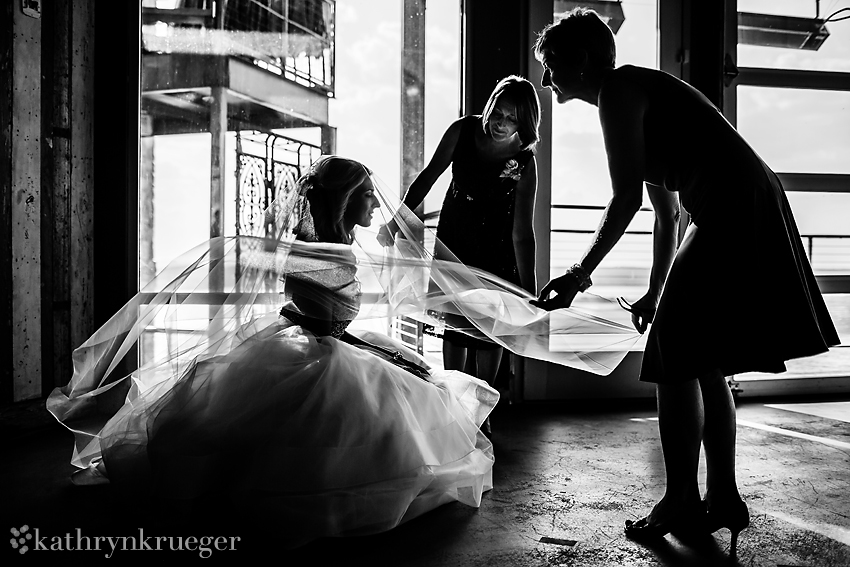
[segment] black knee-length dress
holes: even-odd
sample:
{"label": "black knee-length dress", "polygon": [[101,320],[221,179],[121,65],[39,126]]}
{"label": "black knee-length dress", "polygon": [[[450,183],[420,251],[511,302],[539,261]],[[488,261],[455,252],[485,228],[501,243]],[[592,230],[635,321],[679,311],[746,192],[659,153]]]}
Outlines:
{"label": "black knee-length dress", "polygon": [[665,384],[692,379],[705,371],[720,368],[726,376],[750,371],[783,372],[787,360],[821,353],[840,342],[816,282],[780,180],[710,102],[695,88],[661,71],[624,65],[613,72],[641,86],[650,101],[645,121],[646,181],[679,193],[682,206],[693,220],[672,264],[646,344],[640,380]]}
{"label": "black knee-length dress", "polygon": [[[514,217],[515,189],[524,169],[534,155],[532,150],[525,149],[506,159],[492,160],[484,158],[478,153],[475,142],[475,128],[481,128],[481,116],[473,115],[464,118],[461,132],[452,157],[452,181],[443,202],[436,237],[460,262],[486,271],[517,285],[521,285],[512,235]],[[472,338],[462,333],[447,330],[442,338],[459,346],[482,349],[497,348],[495,343]],[[434,254],[439,258],[452,259],[443,257],[438,247]]]}

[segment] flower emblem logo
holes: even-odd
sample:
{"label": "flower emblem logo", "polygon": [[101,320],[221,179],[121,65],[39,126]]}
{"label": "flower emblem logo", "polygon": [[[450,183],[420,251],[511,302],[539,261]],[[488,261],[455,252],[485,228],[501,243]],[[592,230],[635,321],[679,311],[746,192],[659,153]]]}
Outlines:
{"label": "flower emblem logo", "polygon": [[30,533],[28,525],[24,525],[20,529],[12,527],[10,531],[13,537],[11,538],[10,542],[13,549],[18,549],[20,554],[25,554],[29,549],[26,543],[32,539],[32,533]]}
{"label": "flower emblem logo", "polygon": [[522,169],[517,160],[513,159],[506,160],[506,162],[503,170],[500,175],[501,178],[508,178],[517,181],[521,178]]}

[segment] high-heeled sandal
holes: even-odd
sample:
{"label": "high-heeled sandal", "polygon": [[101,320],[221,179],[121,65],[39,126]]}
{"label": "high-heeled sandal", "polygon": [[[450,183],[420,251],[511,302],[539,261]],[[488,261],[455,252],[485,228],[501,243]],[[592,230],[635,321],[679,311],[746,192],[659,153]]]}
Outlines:
{"label": "high-heeled sandal", "polygon": [[749,526],[750,522],[748,507],[743,500],[736,500],[731,505],[727,504],[719,505],[720,504],[711,505],[707,502],[705,502],[707,521],[707,528],[709,533],[713,533],[723,528],[729,529],[731,534],[730,545],[730,555],[736,555],[737,549],[737,539],[741,531]]}
{"label": "high-heeled sandal", "polygon": [[651,524],[647,516],[636,521],[626,520],[624,529],[626,537],[638,541],[646,541],[659,540],[669,533],[674,532],[684,534],[694,534],[705,533],[706,525],[706,514],[704,504],[701,500],[697,503],[684,509],[662,524]]}

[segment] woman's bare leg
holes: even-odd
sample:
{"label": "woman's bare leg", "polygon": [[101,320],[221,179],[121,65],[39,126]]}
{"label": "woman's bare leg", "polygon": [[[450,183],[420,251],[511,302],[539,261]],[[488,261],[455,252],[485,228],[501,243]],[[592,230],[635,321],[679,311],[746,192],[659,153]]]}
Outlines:
{"label": "woman's bare leg", "polygon": [[706,455],[707,475],[706,483],[707,489],[707,500],[714,496],[725,500],[736,500],[740,498],[736,482],[735,471],[736,412],[732,394],[721,371],[717,370],[703,376],[698,380],[705,409],[704,443]]}
{"label": "woman's bare leg", "polygon": [[697,477],[704,420],[704,407],[698,380],[691,380],[682,384],[657,384],[657,391],[659,429],[667,479],[665,495],[652,511],[649,518],[650,524],[663,525],[684,509],[700,499]]}
{"label": "woman's bare leg", "polygon": [[442,349],[444,369],[449,370],[458,370],[463,371],[466,365],[467,353],[467,349],[464,347],[457,346],[448,341],[444,340]]}
{"label": "woman's bare leg", "polygon": [[502,358],[503,348],[497,348],[495,349],[480,349],[476,351],[476,360],[477,368],[476,377],[486,382],[491,386],[495,386],[496,377],[500,366],[500,362]]}

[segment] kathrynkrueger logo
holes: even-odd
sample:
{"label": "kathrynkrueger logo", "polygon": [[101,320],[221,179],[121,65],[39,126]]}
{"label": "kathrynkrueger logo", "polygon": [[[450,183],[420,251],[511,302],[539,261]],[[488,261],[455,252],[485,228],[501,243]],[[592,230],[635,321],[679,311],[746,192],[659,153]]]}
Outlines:
{"label": "kathrynkrueger logo", "polygon": [[100,551],[109,559],[117,551],[188,551],[197,552],[201,558],[209,558],[214,551],[235,551],[237,542],[242,540],[237,536],[206,536],[202,537],[188,536],[144,536],[144,528],[139,528],[137,536],[84,536],[78,527],[73,533],[69,532],[61,536],[57,535],[49,536],[40,534],[38,528],[32,529],[26,524],[19,528],[11,528],[11,546],[21,554],[31,551]]}

